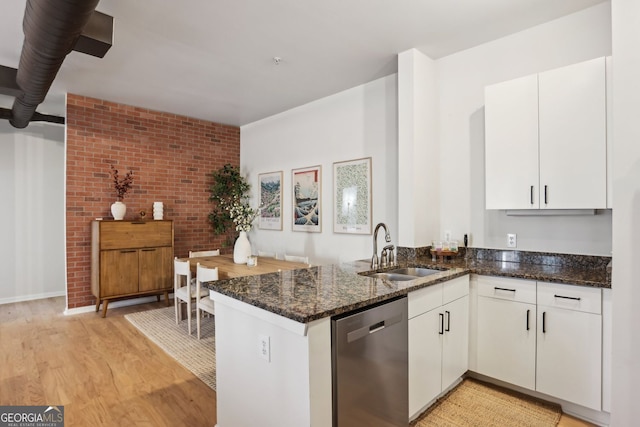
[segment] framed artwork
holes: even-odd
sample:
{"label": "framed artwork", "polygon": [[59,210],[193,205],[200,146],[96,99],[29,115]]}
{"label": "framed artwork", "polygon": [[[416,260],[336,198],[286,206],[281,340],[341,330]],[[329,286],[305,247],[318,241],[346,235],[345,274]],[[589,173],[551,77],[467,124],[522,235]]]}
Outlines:
{"label": "framed artwork", "polygon": [[372,197],[371,182],[372,166],[371,157],[333,163],[334,213],[334,233],[367,234],[372,234]]}
{"label": "framed artwork", "polygon": [[293,191],[292,204],[293,213],[292,218],[292,231],[321,232],[321,221],[322,217],[321,204],[321,166],[312,166],[312,167],[296,169],[292,169],[292,187]]}
{"label": "framed artwork", "polygon": [[282,185],[283,171],[264,173],[258,175],[260,191],[259,204],[261,208],[258,225],[260,229],[273,230],[282,230]]}

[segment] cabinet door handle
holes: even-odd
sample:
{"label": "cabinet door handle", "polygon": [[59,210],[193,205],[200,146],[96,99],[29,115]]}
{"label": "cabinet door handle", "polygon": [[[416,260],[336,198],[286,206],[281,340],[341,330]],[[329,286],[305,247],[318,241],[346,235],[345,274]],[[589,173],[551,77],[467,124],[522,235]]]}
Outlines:
{"label": "cabinet door handle", "polygon": [[441,313],[439,313],[439,323],[440,321],[439,330],[439,334],[442,335],[444,334],[444,315]]}
{"label": "cabinet door handle", "polygon": [[450,319],[451,315],[449,311],[445,311],[446,319],[446,326],[445,331],[450,331]]}
{"label": "cabinet door handle", "polygon": [[582,299],[579,297],[574,297],[558,295],[554,295],[555,298],[569,299],[570,300],[580,301]]}
{"label": "cabinet door handle", "polygon": [[132,221],[131,224],[140,225],[142,224],[143,225],[147,223],[144,221]]}
{"label": "cabinet door handle", "polygon": [[134,253],[137,251],[135,250],[121,250],[120,253]]}
{"label": "cabinet door handle", "polygon": [[544,188],[544,201],[545,205],[548,204],[547,195],[547,185],[545,185]]}
{"label": "cabinet door handle", "polygon": [[532,184],[530,187],[530,204],[533,205],[534,205],[534,187]]}
{"label": "cabinet door handle", "polygon": [[530,309],[528,309],[526,313],[526,330],[529,331],[530,329],[529,319],[530,317]]}
{"label": "cabinet door handle", "polygon": [[494,290],[504,291],[513,292],[515,293],[516,291],[516,289],[505,288],[499,287],[494,287]]}
{"label": "cabinet door handle", "polygon": [[142,251],[156,251],[156,248],[144,248],[146,249],[142,249]]}
{"label": "cabinet door handle", "polygon": [[546,333],[546,312],[543,312],[542,317],[542,332],[545,333]]}

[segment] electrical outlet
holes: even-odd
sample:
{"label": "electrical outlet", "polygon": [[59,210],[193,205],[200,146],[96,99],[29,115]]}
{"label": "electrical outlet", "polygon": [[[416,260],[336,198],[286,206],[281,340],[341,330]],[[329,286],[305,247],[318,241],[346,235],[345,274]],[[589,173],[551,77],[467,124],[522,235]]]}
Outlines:
{"label": "electrical outlet", "polygon": [[513,248],[517,247],[517,235],[515,234],[507,234],[507,247]]}
{"label": "electrical outlet", "polygon": [[444,240],[446,241],[450,241],[451,239],[451,231],[449,230],[445,230],[444,233]]}
{"label": "electrical outlet", "polygon": [[258,338],[258,356],[270,363],[270,338],[268,335],[264,335],[260,334]]}

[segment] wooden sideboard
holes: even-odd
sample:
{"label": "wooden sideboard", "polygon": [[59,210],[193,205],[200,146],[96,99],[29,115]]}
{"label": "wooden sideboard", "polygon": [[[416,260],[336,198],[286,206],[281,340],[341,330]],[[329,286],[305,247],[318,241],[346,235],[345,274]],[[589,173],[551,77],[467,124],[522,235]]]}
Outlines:
{"label": "wooden sideboard", "polygon": [[164,294],[165,300],[169,304],[168,294],[172,291],[173,285],[172,273],[173,269],[174,239],[173,221],[166,220],[133,221],[93,220],[92,228],[91,290],[96,299],[96,312],[100,309],[100,304],[104,303],[102,317],[106,316],[109,300],[152,295]]}

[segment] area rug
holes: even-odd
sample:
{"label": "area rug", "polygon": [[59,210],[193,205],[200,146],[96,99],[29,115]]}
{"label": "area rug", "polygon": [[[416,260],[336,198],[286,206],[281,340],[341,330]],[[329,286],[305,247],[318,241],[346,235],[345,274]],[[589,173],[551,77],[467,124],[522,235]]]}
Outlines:
{"label": "area rug", "polygon": [[561,417],[561,408],[554,404],[533,399],[520,394],[496,387],[471,379],[465,379],[461,384],[437,402],[423,415],[417,420],[411,423],[411,427],[445,427],[488,426],[503,427],[507,426],[520,427],[556,427]]}
{"label": "area rug", "polygon": [[201,319],[201,340],[197,338],[196,318],[192,316],[192,335],[188,335],[188,324],[186,319],[176,325],[175,318],[175,308],[172,306],[159,309],[149,310],[125,315],[126,319],[152,341],[183,366],[189,370],[211,388],[216,390],[215,339],[214,317],[209,317]]}

